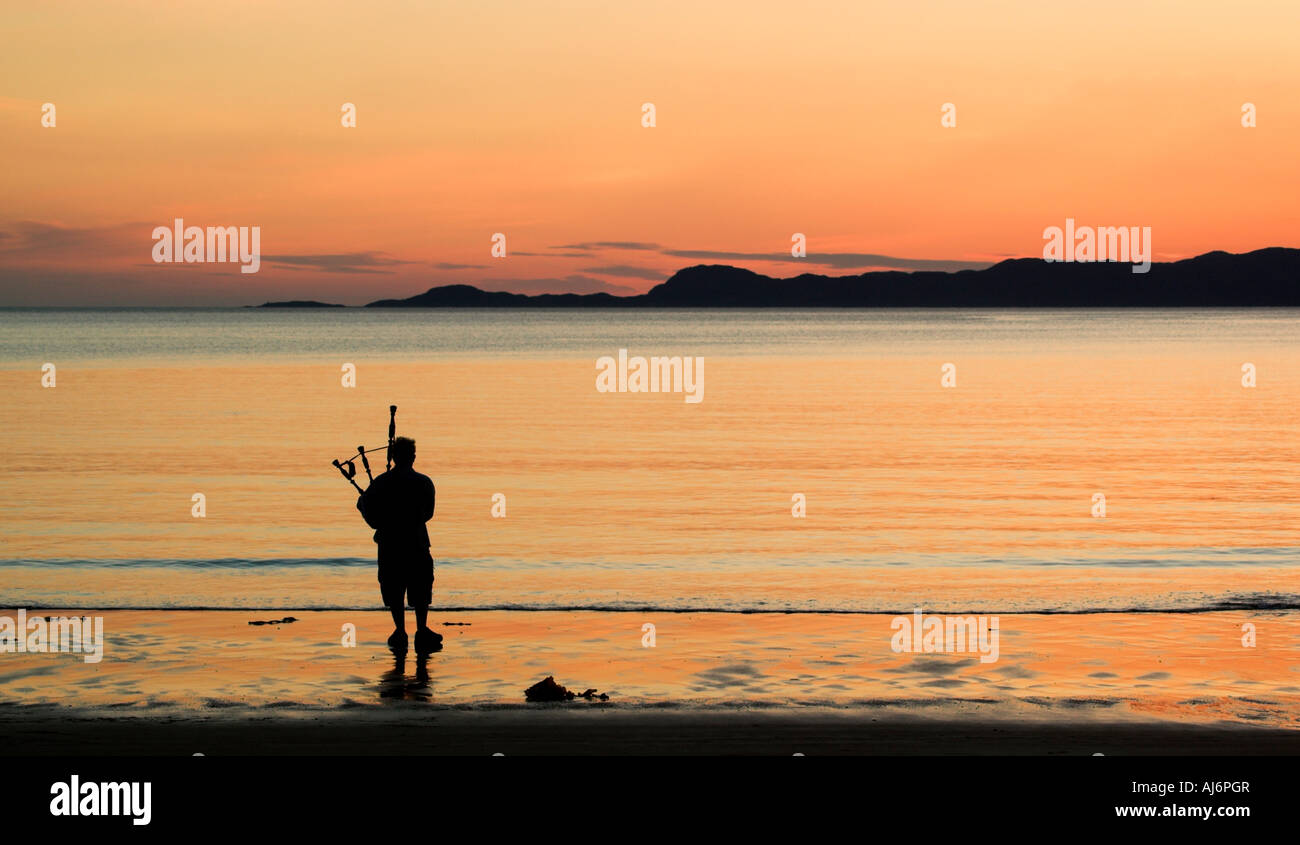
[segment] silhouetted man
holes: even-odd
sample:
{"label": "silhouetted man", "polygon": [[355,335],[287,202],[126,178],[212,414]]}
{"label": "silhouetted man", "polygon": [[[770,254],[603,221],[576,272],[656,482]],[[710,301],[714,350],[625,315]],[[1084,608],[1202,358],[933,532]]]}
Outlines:
{"label": "silhouetted man", "polygon": [[396,651],[406,651],[407,641],[404,620],[404,597],[414,610],[417,624],[415,642],[417,653],[429,653],[441,642],[442,636],[427,627],[427,613],[431,600],[434,575],[429,538],[425,523],[432,518],[435,507],[435,488],[432,479],[412,469],[416,454],[414,439],[399,437],[392,442],[391,455],[394,467],[376,478],[358,500],[357,507],[368,524],[375,529],[374,539],[378,546],[378,578],[384,603],[390,610],[396,628],[387,643]]}

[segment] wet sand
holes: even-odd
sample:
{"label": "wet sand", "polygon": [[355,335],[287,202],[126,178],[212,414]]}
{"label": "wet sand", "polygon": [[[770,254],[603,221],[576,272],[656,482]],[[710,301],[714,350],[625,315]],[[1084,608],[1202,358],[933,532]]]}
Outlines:
{"label": "wet sand", "polygon": [[1300,755],[1300,732],[1247,727],[1089,722],[1074,724],[929,719],[822,711],[621,711],[615,707],[565,705],[510,711],[396,710],[303,717],[279,715],[256,716],[98,717],[66,713],[0,711],[0,730],[6,755],[145,756],[195,755],[508,755],[979,755],[1124,756],[1151,755]]}
{"label": "wet sand", "polygon": [[[430,621],[447,636],[442,650],[424,659],[393,655],[382,645],[391,625],[384,612],[105,611],[104,660],[89,664],[76,654],[0,654],[0,754],[443,753],[1043,754],[1300,754],[1300,699],[1296,685],[1300,622],[1293,613],[1023,615],[1001,616],[999,659],[984,664],[977,654],[899,654],[890,650],[891,617],[872,614],[759,614],[475,611],[448,614],[435,610]],[[590,687],[611,695],[608,703],[525,704],[522,690],[548,675],[578,692]],[[1244,648],[1240,632],[1245,621],[1256,625],[1258,644]],[[646,622],[656,625],[655,647],[643,645]],[[289,616],[293,623],[250,625]]]}

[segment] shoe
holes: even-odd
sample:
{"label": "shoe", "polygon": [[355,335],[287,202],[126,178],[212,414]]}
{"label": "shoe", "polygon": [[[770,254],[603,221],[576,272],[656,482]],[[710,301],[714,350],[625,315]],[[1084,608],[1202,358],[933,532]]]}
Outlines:
{"label": "shoe", "polygon": [[406,652],[408,645],[408,636],[404,630],[400,631],[395,630],[389,638],[387,642],[390,648],[396,652]]}
{"label": "shoe", "polygon": [[415,645],[417,653],[426,654],[436,650],[441,644],[444,637],[428,628],[423,628],[416,632],[415,639]]}

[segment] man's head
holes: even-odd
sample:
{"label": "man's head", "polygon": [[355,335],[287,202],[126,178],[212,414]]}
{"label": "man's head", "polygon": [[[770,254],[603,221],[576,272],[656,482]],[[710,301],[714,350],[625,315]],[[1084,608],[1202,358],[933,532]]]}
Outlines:
{"label": "man's head", "polygon": [[405,437],[395,437],[391,449],[391,457],[394,464],[401,468],[408,468],[413,465],[416,455],[416,444],[413,439]]}

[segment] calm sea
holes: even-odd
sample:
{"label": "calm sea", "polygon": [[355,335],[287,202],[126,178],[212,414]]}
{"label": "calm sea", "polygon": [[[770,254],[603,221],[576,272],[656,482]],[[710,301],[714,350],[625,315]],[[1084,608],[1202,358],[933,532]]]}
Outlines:
{"label": "calm sea", "polygon": [[[0,608],[379,608],[370,533],[354,509],[356,494],[329,462],[385,443],[390,403],[398,405],[397,430],[419,442],[417,467],[434,478],[439,496],[431,531],[437,568],[435,602],[445,608],[570,608],[830,612],[1090,612],[1300,608],[1300,429],[1300,310],[1010,311],[72,310],[0,310],[4,506],[0,510]],[[701,356],[705,359],[703,401],[692,405],[678,393],[606,394],[595,391],[597,357],[635,355]],[[41,386],[46,363],[54,365],[54,387]],[[355,368],[355,388],[342,384],[348,364]],[[956,386],[941,384],[946,364]]]}

